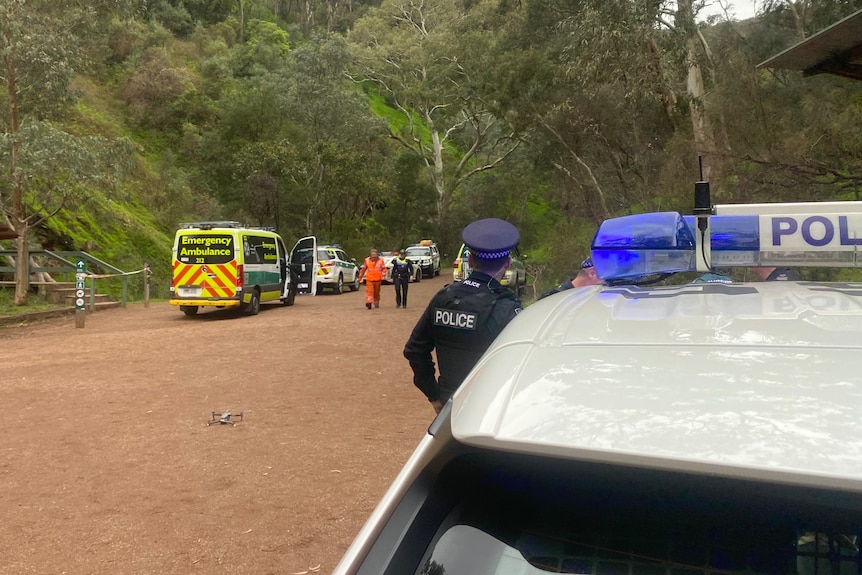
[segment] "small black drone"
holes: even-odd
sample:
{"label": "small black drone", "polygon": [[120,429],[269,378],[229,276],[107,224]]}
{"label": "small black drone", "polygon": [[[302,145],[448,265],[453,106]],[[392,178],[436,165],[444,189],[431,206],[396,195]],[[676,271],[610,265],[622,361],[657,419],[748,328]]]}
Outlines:
{"label": "small black drone", "polygon": [[209,425],[217,424],[224,425],[235,425],[236,421],[231,420],[232,417],[238,417],[241,422],[243,418],[243,414],[242,412],[235,414],[229,411],[226,412],[211,412],[211,420],[206,424]]}

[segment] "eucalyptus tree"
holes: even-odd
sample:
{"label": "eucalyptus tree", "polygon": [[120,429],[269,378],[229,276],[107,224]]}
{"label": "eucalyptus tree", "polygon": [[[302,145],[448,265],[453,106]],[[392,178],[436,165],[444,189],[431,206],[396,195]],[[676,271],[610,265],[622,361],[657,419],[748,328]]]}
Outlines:
{"label": "eucalyptus tree", "polygon": [[522,144],[523,136],[495,112],[497,107],[488,83],[497,70],[494,55],[499,55],[500,22],[507,12],[518,8],[495,0],[481,0],[464,4],[455,0],[384,0],[379,8],[373,9],[358,21],[348,37],[356,59],[353,77],[356,82],[371,84],[397,113],[389,122],[390,137],[422,159],[437,196],[437,219],[446,222],[457,191],[466,180],[498,166]]}
{"label": "eucalyptus tree", "polygon": [[5,0],[0,7],[0,77],[3,83],[6,114],[1,118],[0,157],[5,168],[0,178],[0,210],[18,236],[17,243],[15,305],[26,305],[29,280],[29,232],[72,203],[85,200],[88,194],[87,187],[115,183],[119,174],[116,170],[128,156],[120,150],[125,146],[113,146],[101,137],[79,137],[64,131],[52,119],[58,119],[74,99],[69,86],[74,73],[85,64],[81,50],[83,40],[96,32],[107,17],[126,6],[121,0],[72,0],[61,2],[50,0]]}
{"label": "eucalyptus tree", "polygon": [[[230,50],[228,66],[205,61],[204,68],[219,68],[218,122],[204,134],[201,149],[207,163],[206,178],[213,188],[219,190],[222,200],[233,210],[250,214],[261,223],[274,223],[281,229],[301,234],[332,231],[340,220],[359,219],[385,190],[386,186],[378,171],[384,155],[381,122],[372,117],[366,101],[343,73],[349,57],[343,39],[336,35],[318,36],[292,47],[286,33],[274,23],[251,20],[248,25],[246,41]],[[225,68],[231,70],[231,77],[224,78]],[[222,54],[215,57],[222,61],[227,57]]]}
{"label": "eucalyptus tree", "polygon": [[303,127],[303,137],[296,142],[303,147],[305,160],[299,185],[308,199],[308,233],[313,231],[311,224],[317,219],[325,230],[331,234],[336,220],[361,219],[389,190],[380,174],[388,158],[382,143],[386,125],[372,115],[367,102],[358,89],[344,74],[350,58],[344,38],[336,34],[318,35],[297,47],[293,54],[295,64],[288,82],[286,105],[290,119],[297,125]]}

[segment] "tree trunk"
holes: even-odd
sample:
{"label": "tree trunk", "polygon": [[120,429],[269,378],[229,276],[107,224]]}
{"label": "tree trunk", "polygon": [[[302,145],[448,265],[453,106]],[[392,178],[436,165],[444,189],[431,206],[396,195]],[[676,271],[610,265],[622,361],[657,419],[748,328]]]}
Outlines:
{"label": "tree trunk", "polygon": [[245,23],[244,12],[244,0],[237,0],[238,19],[239,23],[238,40],[240,44],[244,42],[244,27]]}
{"label": "tree trunk", "polygon": [[16,230],[20,236],[16,239],[17,259],[15,269],[16,277],[15,290],[13,302],[15,306],[22,306],[28,304],[29,284],[29,262],[28,235],[29,229],[25,225]]}
{"label": "tree trunk", "polygon": [[[11,197],[12,201],[10,222],[18,236],[17,245],[18,260],[16,264],[15,291],[13,303],[17,305],[26,305],[29,287],[28,263],[29,265],[27,238],[28,229],[23,202],[23,177],[19,164],[20,144],[18,140],[19,128],[18,107],[17,66],[11,49],[13,41],[6,31],[2,38],[5,55],[6,87],[8,102],[8,127],[11,137],[10,166],[9,166],[12,184]],[[7,6],[7,17],[12,20],[11,6]]]}
{"label": "tree trunk", "polygon": [[649,66],[654,78],[654,84],[659,95],[666,117],[673,124],[677,102],[676,94],[665,79],[661,65],[661,50],[654,38],[650,38],[647,43]]}
{"label": "tree trunk", "polygon": [[446,188],[444,177],[443,160],[443,145],[439,133],[435,130],[431,130],[433,150],[432,180],[437,194],[437,203],[438,219],[441,224],[445,222],[448,217],[451,194]]}
{"label": "tree trunk", "polygon": [[692,6],[692,0],[679,0],[678,5],[677,19],[678,25],[685,35],[685,60],[687,67],[687,78],[686,87],[689,100],[689,108],[696,154],[704,158],[702,180],[707,181],[715,180],[716,186],[715,191],[721,192],[722,159],[717,152],[715,136],[706,107],[706,94],[701,66],[699,58],[699,41]]}

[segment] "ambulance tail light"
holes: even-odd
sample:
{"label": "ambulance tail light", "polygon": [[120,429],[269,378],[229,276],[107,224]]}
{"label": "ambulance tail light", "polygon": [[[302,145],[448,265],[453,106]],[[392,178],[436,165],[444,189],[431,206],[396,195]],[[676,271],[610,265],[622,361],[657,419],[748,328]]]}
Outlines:
{"label": "ambulance tail light", "polygon": [[244,267],[242,263],[237,266],[237,271],[236,286],[238,289],[243,287],[244,283]]}

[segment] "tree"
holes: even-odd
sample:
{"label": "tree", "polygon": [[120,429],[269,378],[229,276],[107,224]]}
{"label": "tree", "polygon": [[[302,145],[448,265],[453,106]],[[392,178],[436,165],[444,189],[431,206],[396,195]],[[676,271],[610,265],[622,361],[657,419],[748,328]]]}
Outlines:
{"label": "tree", "polygon": [[498,3],[487,0],[466,4],[450,0],[422,3],[409,0],[385,0],[381,6],[359,21],[349,38],[357,58],[358,68],[354,75],[355,81],[373,84],[400,115],[399,121],[390,123],[390,137],[422,158],[437,195],[437,216],[440,223],[447,220],[457,190],[468,179],[497,166],[522,144],[522,135],[506,124],[505,119],[494,114],[495,105],[488,97],[491,93],[483,89],[486,80],[493,77],[493,58],[497,32],[487,25],[487,18],[494,16]]}
{"label": "tree", "polygon": [[0,53],[3,63],[0,73],[5,89],[7,109],[0,141],[0,157],[7,169],[0,180],[0,209],[18,236],[17,243],[15,305],[26,305],[29,280],[29,232],[68,205],[72,199],[86,197],[85,186],[109,183],[117,173],[110,168],[122,164],[117,161],[117,147],[109,146],[102,138],[80,138],[64,132],[48,120],[72,101],[69,83],[79,61],[79,35],[100,21],[101,10],[120,7],[120,2],[65,2],[60,6],[50,0],[16,0],[5,2],[0,14]]}

